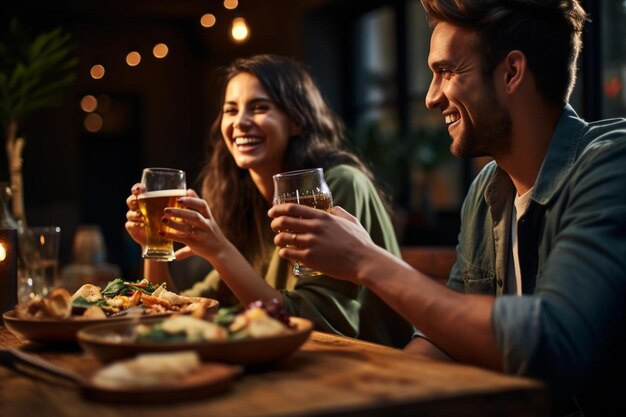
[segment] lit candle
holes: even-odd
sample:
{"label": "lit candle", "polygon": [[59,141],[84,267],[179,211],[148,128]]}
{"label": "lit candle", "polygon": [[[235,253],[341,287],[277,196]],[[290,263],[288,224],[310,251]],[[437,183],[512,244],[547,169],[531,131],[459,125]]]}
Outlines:
{"label": "lit candle", "polygon": [[0,315],[11,309],[17,304],[17,229],[0,228]]}

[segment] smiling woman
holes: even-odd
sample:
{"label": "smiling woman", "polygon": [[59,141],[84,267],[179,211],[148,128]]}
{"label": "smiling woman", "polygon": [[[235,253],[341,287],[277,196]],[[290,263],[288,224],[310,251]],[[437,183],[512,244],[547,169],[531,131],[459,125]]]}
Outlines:
{"label": "smiling woman", "polygon": [[[357,285],[341,283],[326,276],[296,280],[289,264],[278,256],[267,212],[270,207],[274,190],[272,176],[280,172],[319,167],[325,169],[325,177],[336,202],[367,223],[369,234],[377,244],[399,256],[399,249],[385,202],[374,184],[372,175],[359,158],[345,148],[342,122],[330,110],[304,67],[292,59],[273,55],[258,55],[247,59],[238,59],[224,69],[221,88],[222,110],[213,123],[209,139],[210,155],[201,174],[202,199],[192,191],[178,200],[183,209],[165,209],[164,220],[174,231],[165,235],[187,246],[177,252],[178,259],[194,253],[209,261],[215,269],[204,279],[185,293],[189,295],[204,295],[219,299],[222,305],[277,299],[289,315],[305,317],[313,322],[317,329],[400,347],[407,343],[413,333],[413,327],[369,291]],[[144,246],[143,219],[137,210],[135,195],[128,197],[127,229],[136,242]],[[154,282],[168,281],[174,283],[166,265],[145,261],[145,277]],[[191,225],[195,233],[187,233]],[[132,193],[141,192],[137,186]]]}
{"label": "smiling woman", "polygon": [[[238,167],[250,170],[252,175],[259,177],[268,177],[266,175],[281,172],[283,164],[283,157],[286,151],[289,139],[301,133],[301,128],[286,115],[270,98],[263,88],[258,78],[250,73],[243,72],[234,76],[227,85],[221,123],[221,131],[228,149]],[[265,199],[269,200],[267,192],[268,183],[264,183],[260,189]]]}

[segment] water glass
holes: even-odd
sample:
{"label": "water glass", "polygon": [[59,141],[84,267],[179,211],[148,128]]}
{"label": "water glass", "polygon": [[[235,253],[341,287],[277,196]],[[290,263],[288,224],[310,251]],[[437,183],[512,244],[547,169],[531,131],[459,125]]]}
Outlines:
{"label": "water glass", "polygon": [[26,228],[20,238],[20,248],[22,264],[19,272],[18,295],[19,302],[27,301],[38,296],[45,297],[54,288],[57,277],[61,229],[57,226],[44,226],[42,227],[30,227]]}

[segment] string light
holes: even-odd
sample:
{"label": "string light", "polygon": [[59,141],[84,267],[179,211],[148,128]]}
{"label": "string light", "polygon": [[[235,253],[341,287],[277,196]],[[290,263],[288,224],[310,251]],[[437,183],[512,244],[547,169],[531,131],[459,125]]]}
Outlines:
{"label": "string light", "polygon": [[[232,41],[240,44],[246,42],[250,37],[250,29],[246,20],[242,17],[235,17],[232,21],[230,28],[229,35]],[[169,47],[164,43],[158,43],[152,48],[152,52],[155,58],[160,59],[166,57],[169,53]],[[203,27],[208,28],[214,27],[217,21],[215,14],[210,13],[204,13],[200,19],[200,23]],[[131,51],[126,56],[126,64],[132,67],[138,66],[141,62],[141,54],[137,51]],[[91,67],[90,74],[93,79],[99,79],[103,78],[106,72],[105,67],[99,63]],[[239,7],[239,0],[223,0],[223,5],[226,9],[233,10]],[[96,109],[88,110],[93,108],[93,104],[84,104],[81,100],[81,107],[86,112],[92,112]],[[97,100],[94,99],[97,107]]]}
{"label": "string light", "polygon": [[90,113],[85,117],[84,122],[84,126],[86,130],[92,133],[96,133],[97,132],[102,128],[103,122],[102,117],[96,113]]}
{"label": "string light", "polygon": [[90,74],[93,79],[99,79],[103,78],[105,74],[105,67],[99,64],[97,64],[92,66],[90,70]]}
{"label": "string light", "polygon": [[132,51],[127,54],[126,58],[126,62],[128,65],[133,67],[138,65],[141,61],[141,56],[138,52],[134,51]]}
{"label": "string light", "polygon": [[223,4],[226,9],[232,10],[238,7],[238,0],[224,0],[223,3]]}
{"label": "string light", "polygon": [[155,57],[161,59],[168,55],[169,49],[166,44],[162,43],[157,43],[153,48],[153,54]]}
{"label": "string light", "polygon": [[81,109],[85,112],[90,113],[96,110],[98,103],[97,99],[92,95],[86,95],[81,99],[80,104]]}
{"label": "string light", "polygon": [[244,43],[249,38],[250,34],[249,28],[246,21],[243,17],[237,17],[233,19],[230,34],[231,37],[235,43]]}
{"label": "string light", "polygon": [[200,20],[201,25],[206,28],[209,28],[215,25],[216,21],[216,17],[212,14],[211,13],[207,13],[202,16]]}

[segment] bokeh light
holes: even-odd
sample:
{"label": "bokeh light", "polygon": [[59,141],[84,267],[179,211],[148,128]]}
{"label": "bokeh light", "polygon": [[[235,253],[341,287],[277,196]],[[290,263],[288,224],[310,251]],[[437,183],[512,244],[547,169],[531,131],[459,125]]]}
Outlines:
{"label": "bokeh light", "polygon": [[81,99],[80,104],[80,106],[83,111],[89,113],[95,111],[98,105],[98,100],[92,95],[86,95]]}
{"label": "bokeh light", "polygon": [[225,8],[230,10],[234,9],[238,7],[238,0],[224,0],[223,4]]}
{"label": "bokeh light", "polygon": [[99,64],[97,64],[92,66],[90,70],[90,74],[93,79],[99,79],[103,78],[105,74],[105,67]]}
{"label": "bokeh light", "polygon": [[169,50],[168,46],[166,44],[162,43],[157,43],[153,48],[153,55],[157,58],[163,58],[168,55]]}
{"label": "bokeh light", "polygon": [[133,67],[138,65],[141,61],[141,56],[138,52],[134,51],[131,52],[126,55],[126,62],[128,65]]}
{"label": "bokeh light", "polygon": [[237,43],[242,43],[246,41],[250,36],[250,32],[247,23],[244,18],[238,17],[233,20],[231,28],[231,36],[233,40]]}
{"label": "bokeh light", "polygon": [[200,20],[201,25],[206,28],[209,28],[215,25],[216,21],[216,17],[212,14],[211,13],[207,13],[202,16]]}
{"label": "bokeh light", "polygon": [[89,113],[84,120],[84,126],[87,131],[94,133],[98,132],[102,127],[103,123],[103,119],[99,114],[95,113]]}

